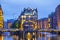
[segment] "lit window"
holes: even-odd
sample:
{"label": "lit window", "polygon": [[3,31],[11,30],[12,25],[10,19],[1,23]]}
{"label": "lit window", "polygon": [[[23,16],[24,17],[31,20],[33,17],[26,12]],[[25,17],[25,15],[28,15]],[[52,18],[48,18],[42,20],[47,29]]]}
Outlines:
{"label": "lit window", "polygon": [[31,17],[30,15],[29,18]]}
{"label": "lit window", "polygon": [[49,26],[50,28],[50,23]]}
{"label": "lit window", "polygon": [[26,18],[26,16],[23,17]]}
{"label": "lit window", "polygon": [[21,16],[22,19],[24,16]]}
{"label": "lit window", "polygon": [[50,22],[50,18],[48,18],[48,22]]}

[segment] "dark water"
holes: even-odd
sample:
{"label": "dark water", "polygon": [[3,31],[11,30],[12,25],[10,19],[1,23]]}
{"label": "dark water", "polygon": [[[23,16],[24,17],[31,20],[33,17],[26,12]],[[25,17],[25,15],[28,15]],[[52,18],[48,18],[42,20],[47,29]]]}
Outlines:
{"label": "dark water", "polygon": [[[10,33],[8,32],[4,32],[6,33],[2,33],[4,34],[0,36],[0,40],[60,40],[60,35],[53,34],[46,32],[42,32],[38,33],[38,36],[33,38],[34,37],[29,36],[32,38],[30,39],[24,39],[22,38],[18,35],[10,35]],[[26,38],[27,38],[27,37],[26,36]]]}

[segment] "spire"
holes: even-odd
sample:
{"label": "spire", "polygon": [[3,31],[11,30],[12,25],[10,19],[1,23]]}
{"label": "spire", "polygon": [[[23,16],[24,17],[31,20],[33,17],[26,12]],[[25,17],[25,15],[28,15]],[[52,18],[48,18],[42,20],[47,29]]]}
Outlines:
{"label": "spire", "polygon": [[29,7],[26,9],[30,10],[32,8]]}

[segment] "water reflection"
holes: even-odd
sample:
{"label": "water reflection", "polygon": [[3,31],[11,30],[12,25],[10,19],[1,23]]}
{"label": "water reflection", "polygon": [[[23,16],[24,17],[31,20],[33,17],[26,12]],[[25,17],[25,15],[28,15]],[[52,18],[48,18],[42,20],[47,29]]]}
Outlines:
{"label": "water reflection", "polygon": [[13,40],[19,40],[17,35],[13,35],[12,38],[13,36]]}
{"label": "water reflection", "polygon": [[[9,33],[6,35],[0,35],[0,40],[56,40],[60,40],[60,35],[53,34],[45,32],[39,32],[37,36],[38,37],[33,38],[31,34],[29,32],[27,35],[27,39],[24,39],[19,36],[20,35],[8,35]],[[4,34],[5,34],[5,33],[4,32]],[[31,38],[32,38],[33,39],[31,39]]]}
{"label": "water reflection", "polygon": [[50,37],[47,37],[48,33],[50,36],[50,33],[44,32],[40,32],[39,34],[38,32],[38,36],[37,40],[50,40]]}
{"label": "water reflection", "polygon": [[4,40],[3,36],[0,35],[0,40]]}

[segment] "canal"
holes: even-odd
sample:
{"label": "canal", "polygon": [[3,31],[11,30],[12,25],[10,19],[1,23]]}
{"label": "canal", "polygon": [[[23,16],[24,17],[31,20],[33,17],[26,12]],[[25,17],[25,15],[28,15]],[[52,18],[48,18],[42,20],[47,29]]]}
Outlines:
{"label": "canal", "polygon": [[37,37],[34,38],[30,36],[29,36],[25,38],[31,37],[33,39],[24,39],[22,38],[18,35],[12,35],[8,32],[4,32],[1,36],[0,34],[0,40],[60,40],[60,35],[50,33],[46,32],[39,32]]}

